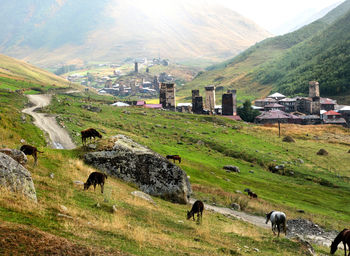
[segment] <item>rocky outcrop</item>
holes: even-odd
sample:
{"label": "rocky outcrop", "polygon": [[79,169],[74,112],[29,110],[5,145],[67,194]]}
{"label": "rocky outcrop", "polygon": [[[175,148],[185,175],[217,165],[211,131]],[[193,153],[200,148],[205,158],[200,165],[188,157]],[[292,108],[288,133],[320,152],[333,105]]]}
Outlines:
{"label": "rocky outcrop", "polygon": [[180,203],[187,203],[191,192],[191,187],[186,174],[183,170],[160,155],[136,143],[124,135],[119,135],[112,138],[114,142],[114,146],[104,151],[88,153],[84,155],[84,159],[86,163],[91,165],[104,172],[128,182],[136,184],[144,192],[153,196],[157,196],[170,201]]}
{"label": "rocky outcrop", "polygon": [[31,177],[30,172],[21,165],[16,161],[7,155],[0,153],[0,186],[4,187],[11,191],[21,193],[33,200],[37,202],[36,192],[33,181]]}
{"label": "rocky outcrop", "polygon": [[21,151],[17,149],[3,148],[1,148],[0,151],[0,153],[3,153],[9,156],[22,165],[24,165],[26,164],[28,160],[26,155]]}

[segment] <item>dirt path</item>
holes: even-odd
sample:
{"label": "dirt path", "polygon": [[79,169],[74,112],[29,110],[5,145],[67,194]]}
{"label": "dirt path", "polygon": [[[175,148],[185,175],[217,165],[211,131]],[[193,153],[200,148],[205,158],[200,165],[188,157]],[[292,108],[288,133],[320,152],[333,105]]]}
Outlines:
{"label": "dirt path", "polygon": [[[301,237],[308,242],[313,243],[324,246],[329,247],[337,234],[337,231],[326,232],[313,223],[306,220],[292,220],[288,222],[287,238],[291,238],[297,236]],[[265,224],[266,221],[264,217],[256,216],[248,214],[244,212],[238,211],[228,208],[220,207],[204,204],[205,209],[211,211],[228,216],[236,218],[262,228],[271,229],[271,224]],[[295,222],[300,222],[299,227],[296,225],[289,225]],[[190,202],[192,204],[197,200],[192,198],[191,197]],[[343,249],[343,246],[341,244],[337,247]]]}
{"label": "dirt path", "polygon": [[67,131],[57,124],[55,117],[44,113],[39,113],[35,111],[37,108],[41,108],[49,105],[51,100],[51,95],[28,95],[28,98],[34,106],[29,108],[24,109],[22,112],[33,116],[34,120],[34,124],[44,131],[49,135],[50,141],[52,147],[58,149],[72,149],[76,147],[72,141]]}

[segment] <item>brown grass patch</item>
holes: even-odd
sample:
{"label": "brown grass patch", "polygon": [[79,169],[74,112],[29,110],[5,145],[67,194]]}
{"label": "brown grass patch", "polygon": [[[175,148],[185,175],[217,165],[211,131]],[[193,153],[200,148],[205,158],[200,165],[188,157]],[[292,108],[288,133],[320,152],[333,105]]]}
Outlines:
{"label": "brown grass patch", "polygon": [[25,226],[11,223],[0,223],[0,244],[2,245],[0,249],[0,254],[3,255],[66,255],[74,256],[87,255],[129,255],[116,250],[106,250],[101,248],[82,245],[54,235],[44,232],[32,227],[29,228]]}

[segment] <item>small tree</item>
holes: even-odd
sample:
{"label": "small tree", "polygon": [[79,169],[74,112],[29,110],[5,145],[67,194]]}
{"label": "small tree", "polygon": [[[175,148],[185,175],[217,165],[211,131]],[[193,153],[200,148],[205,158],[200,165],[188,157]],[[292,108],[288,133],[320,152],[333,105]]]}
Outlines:
{"label": "small tree", "polygon": [[247,122],[254,122],[255,118],[260,115],[260,112],[258,110],[254,110],[251,106],[251,102],[248,100],[246,100],[243,104],[243,106],[239,107],[237,110],[238,115],[242,118],[241,119]]}

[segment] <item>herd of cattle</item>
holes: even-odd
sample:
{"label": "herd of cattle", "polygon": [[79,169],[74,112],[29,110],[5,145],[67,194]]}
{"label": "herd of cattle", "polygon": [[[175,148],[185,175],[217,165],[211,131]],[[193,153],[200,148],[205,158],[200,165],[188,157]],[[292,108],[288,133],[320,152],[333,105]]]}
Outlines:
{"label": "herd of cattle", "polygon": [[[270,221],[272,226],[272,230],[274,234],[277,229],[279,237],[281,230],[286,234],[287,229],[286,222],[286,217],[285,213],[278,211],[272,211],[266,214],[266,225]],[[93,186],[95,191],[97,185],[100,185],[101,189],[101,193],[103,193],[105,181],[107,179],[107,175],[103,173],[97,172],[92,172],[89,176],[87,180],[84,184],[84,190],[88,190],[90,186]],[[345,252],[345,256],[346,256],[346,243],[350,249],[350,229],[343,229],[334,240],[331,246],[331,254],[334,254],[337,249],[339,243],[343,242]],[[193,221],[195,221],[195,214],[197,214],[197,222],[201,222],[204,209],[204,203],[199,200],[194,202],[190,211],[187,211],[187,219],[193,218]],[[81,131],[82,145],[86,146],[87,139],[90,139],[90,142],[97,137],[102,139],[102,135],[98,131],[93,128],[91,128]],[[33,146],[29,145],[22,145],[20,149],[25,155],[32,155],[34,159],[34,166],[36,166],[38,157],[37,156],[38,153],[43,153]],[[165,157],[169,160],[172,159],[174,163],[177,161],[181,164],[181,157],[178,155],[168,155]],[[248,188],[243,191],[247,192],[250,198],[257,198],[258,196]]]}

